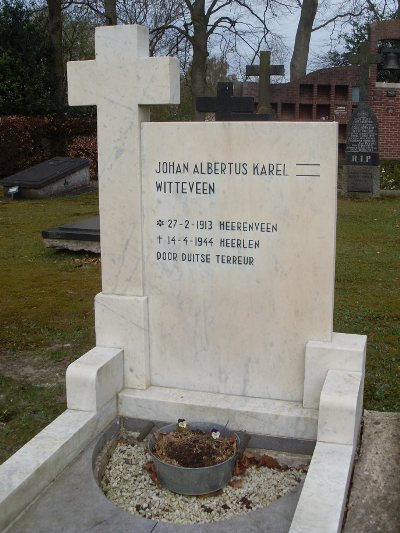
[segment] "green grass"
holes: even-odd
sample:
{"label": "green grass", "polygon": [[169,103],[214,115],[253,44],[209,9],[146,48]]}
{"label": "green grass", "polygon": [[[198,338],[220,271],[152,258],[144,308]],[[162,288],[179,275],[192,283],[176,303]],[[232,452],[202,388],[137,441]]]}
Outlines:
{"label": "green grass", "polygon": [[[52,382],[52,375],[60,369],[60,361],[65,368],[70,361],[79,357],[95,344],[94,325],[94,295],[101,291],[100,274],[100,264],[90,263],[91,257],[82,253],[58,252],[44,247],[40,231],[44,229],[98,214],[98,199],[96,194],[90,193],[79,196],[45,200],[4,202],[0,198],[0,280],[1,294],[0,317],[0,356],[6,363],[7,376],[1,376],[0,385],[0,462],[9,456],[66,408],[63,386]],[[50,385],[44,380],[27,379],[24,373],[18,371],[18,361],[23,359],[25,367],[30,358],[35,362],[35,366],[48,372]]]}
{"label": "green grass", "polygon": [[0,437],[0,464],[25,443],[65,410],[65,404],[63,386],[56,385],[49,387],[37,386],[0,375],[0,422],[1,426]]}
{"label": "green grass", "polygon": [[365,389],[365,408],[384,411],[400,411],[400,352],[399,348],[400,330],[400,198],[388,198],[377,200],[340,200],[338,209],[335,309],[334,326],[335,331],[368,335],[367,366]]}
{"label": "green grass", "polygon": [[67,252],[58,252],[44,248],[41,232],[44,229],[97,214],[98,197],[92,193],[81,196],[41,201],[18,201],[0,204],[0,232],[1,237],[0,260],[0,283],[4,293],[3,298],[5,302],[0,308],[0,345],[2,350],[17,352],[23,350],[28,350],[37,355],[43,354],[43,348],[56,344],[71,343],[79,349],[85,349],[93,343],[93,295],[100,291],[100,266],[81,262],[82,254]]}
{"label": "green grass", "polygon": [[[68,252],[62,253],[44,248],[41,235],[43,229],[97,214],[97,195],[91,193],[77,197],[35,201],[0,202],[0,283],[2,294],[0,310],[0,359],[14,363],[15,372],[8,370],[0,378],[0,461],[5,459],[65,409],[64,386],[44,380],[29,379],[18,368],[31,359],[37,367],[48,371],[49,376],[94,346],[94,325],[93,298],[100,290],[100,266],[85,260],[85,254]],[[388,198],[377,200],[339,200],[338,207],[336,285],[334,330],[368,335],[368,344],[365,401],[365,408],[386,411],[400,411],[400,355],[399,351],[400,277],[399,259],[400,241],[400,198]]]}

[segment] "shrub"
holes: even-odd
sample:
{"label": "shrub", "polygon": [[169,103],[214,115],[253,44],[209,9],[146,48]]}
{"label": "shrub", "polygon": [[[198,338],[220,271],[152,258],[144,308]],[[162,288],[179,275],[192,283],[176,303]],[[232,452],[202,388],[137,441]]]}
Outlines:
{"label": "shrub", "polygon": [[85,157],[91,161],[91,174],[93,178],[97,175],[96,124],[95,119],[87,117],[64,117],[22,116],[11,116],[7,117],[0,117],[0,179],[53,157],[67,155],[73,157]]}
{"label": "shrub", "polygon": [[380,161],[381,189],[385,189],[389,190],[400,189],[400,160],[384,159]]}
{"label": "shrub", "polygon": [[71,157],[78,157],[88,159],[90,162],[90,175],[91,179],[97,179],[98,174],[97,161],[97,139],[95,134],[90,135],[82,135],[73,137],[71,142],[69,143],[67,151],[67,155]]}

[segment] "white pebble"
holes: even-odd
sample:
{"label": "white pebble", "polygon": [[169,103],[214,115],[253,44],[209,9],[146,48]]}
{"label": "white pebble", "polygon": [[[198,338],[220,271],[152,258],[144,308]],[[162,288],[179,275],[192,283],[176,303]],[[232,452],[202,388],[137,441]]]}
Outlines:
{"label": "white pebble", "polygon": [[[182,524],[190,524],[212,522],[223,520],[257,509],[265,507],[281,496],[296,488],[305,475],[297,470],[278,471],[263,467],[259,468],[253,467],[248,468],[242,478],[242,485],[239,489],[227,486],[219,496],[200,498],[177,495],[164,488],[158,488],[144,469],[144,465],[149,459],[146,448],[144,444],[133,446],[118,444],[106,468],[101,486],[108,499],[121,508],[135,515],[158,520]],[[245,506],[249,500],[251,509]]]}

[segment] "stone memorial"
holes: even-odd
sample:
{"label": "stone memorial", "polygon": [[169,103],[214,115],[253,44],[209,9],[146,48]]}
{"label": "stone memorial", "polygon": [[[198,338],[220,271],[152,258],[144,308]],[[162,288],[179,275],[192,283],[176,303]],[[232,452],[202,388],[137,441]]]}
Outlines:
{"label": "stone memorial", "polygon": [[270,101],[271,99],[271,87],[270,78],[272,75],[279,76],[284,76],[285,74],[284,65],[271,65],[270,58],[271,54],[270,51],[260,51],[260,65],[246,65],[246,76],[259,76],[259,100],[257,110],[257,114],[264,115],[270,119],[272,118],[273,114]]}
{"label": "stone memorial", "polygon": [[343,186],[342,190],[344,194],[353,194],[371,196],[375,197],[380,195],[380,178],[378,144],[378,125],[376,117],[368,105],[364,103],[360,103],[357,109],[353,112],[348,126],[349,130],[347,141],[345,156],[345,168]]}
{"label": "stone memorial", "polygon": [[179,102],[179,64],[174,58],[148,58],[148,31],[139,25],[96,28],[96,60],[68,64],[69,101],[71,105],[98,105],[99,187],[102,270],[102,291],[95,299],[96,347],[71,364],[67,371],[67,411],[0,468],[6,487],[0,500],[0,526],[8,524],[94,439],[117,417],[174,422],[179,418],[219,423],[251,433],[254,442],[264,437],[273,449],[316,448],[289,531],[327,533],[340,531],[361,421],[366,337],[333,332],[337,150],[337,124],[265,122],[149,123],[148,105]]}
{"label": "stone memorial", "polygon": [[12,193],[16,197],[25,199],[48,198],[66,192],[82,188],[88,186],[90,182],[89,167],[89,161],[81,158],[60,157],[56,157],[38,164],[34,166],[2,179],[0,183],[3,187],[5,196]]}
{"label": "stone memorial", "polygon": [[217,87],[217,95],[214,97],[198,97],[196,100],[196,110],[201,113],[215,113],[215,121],[232,120],[239,120],[243,114],[247,117],[254,111],[254,99],[251,97],[237,97],[233,95],[234,87],[232,82],[218,82]]}
{"label": "stone memorial", "polygon": [[360,53],[352,58],[352,62],[360,65],[361,74],[360,87],[360,101],[358,106],[353,112],[348,125],[348,130],[342,188],[342,194],[353,196],[377,197],[380,193],[380,181],[378,135],[378,122],[372,110],[368,104],[369,72],[370,64],[379,62],[380,58],[369,53],[369,43],[363,43],[360,48]]}
{"label": "stone memorial", "polygon": [[56,227],[47,229],[42,231],[43,241],[46,248],[67,249],[73,251],[78,251],[82,250],[94,253],[100,253],[100,223],[98,215],[80,221],[69,223]]}

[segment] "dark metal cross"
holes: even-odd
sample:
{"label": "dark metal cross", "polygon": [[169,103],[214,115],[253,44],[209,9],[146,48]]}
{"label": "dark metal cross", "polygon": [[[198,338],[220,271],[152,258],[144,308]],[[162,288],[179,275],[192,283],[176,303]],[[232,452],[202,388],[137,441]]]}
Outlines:
{"label": "dark metal cross", "polygon": [[229,120],[233,120],[236,118],[236,114],[243,114],[252,113],[254,109],[254,98],[250,97],[233,97],[233,82],[218,82],[217,87],[217,97],[198,97],[196,100],[196,110],[199,112],[211,112],[215,113],[215,121]]}
{"label": "dark metal cross", "polygon": [[360,66],[360,89],[359,102],[364,103],[368,102],[369,82],[369,72],[371,64],[377,64],[381,62],[381,55],[377,54],[371,54],[369,50],[369,42],[365,42],[360,45],[360,50],[358,54],[355,54],[350,57],[350,63]]}
{"label": "dark metal cross", "polygon": [[271,99],[270,77],[273,75],[283,76],[285,74],[284,65],[270,65],[270,59],[271,51],[262,51],[260,54],[260,65],[250,65],[246,66],[246,76],[259,76],[259,102],[257,110],[257,114],[271,114],[272,112],[270,103]]}

